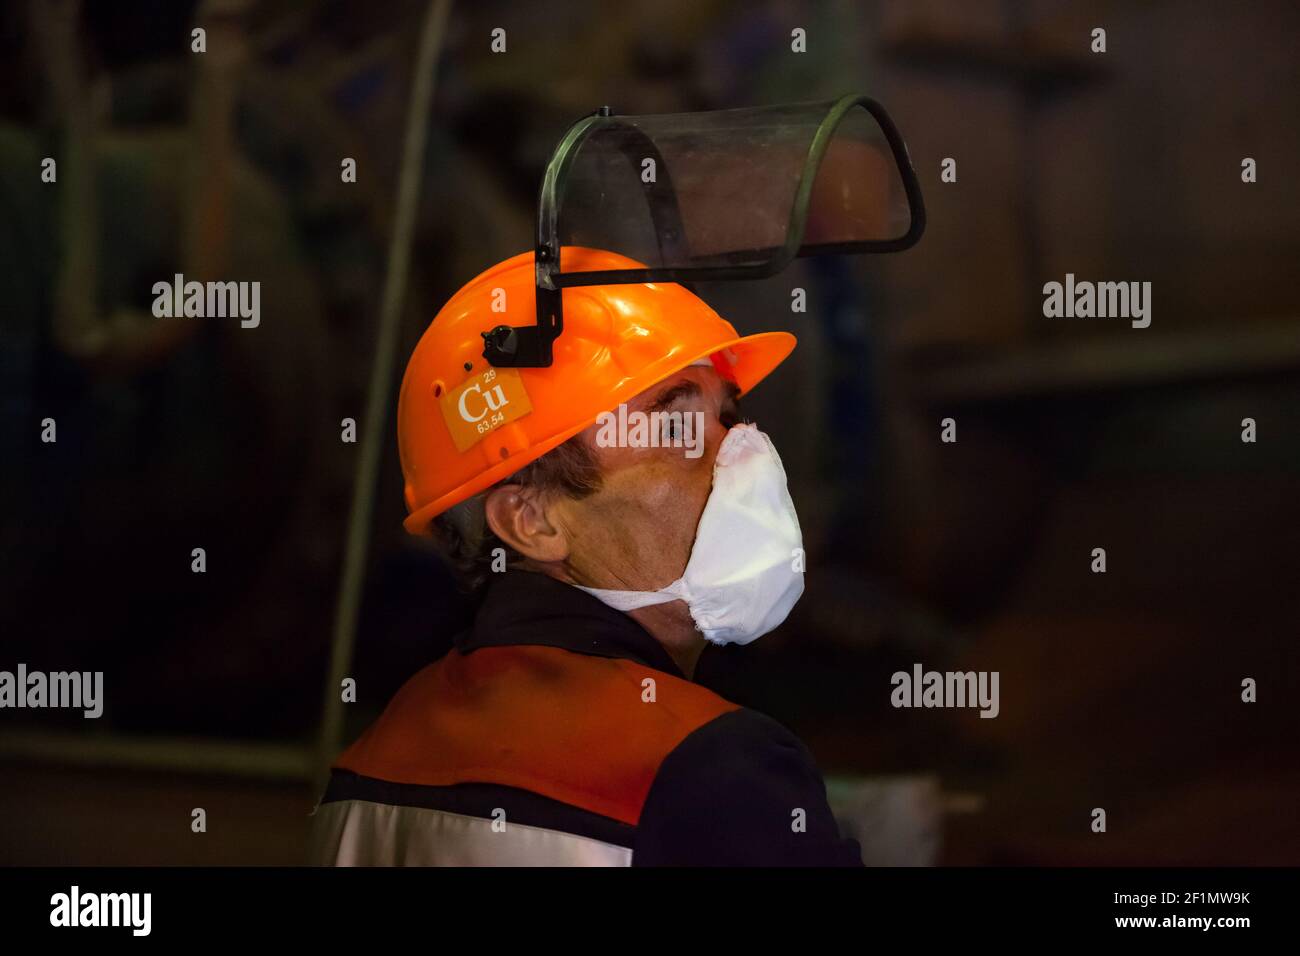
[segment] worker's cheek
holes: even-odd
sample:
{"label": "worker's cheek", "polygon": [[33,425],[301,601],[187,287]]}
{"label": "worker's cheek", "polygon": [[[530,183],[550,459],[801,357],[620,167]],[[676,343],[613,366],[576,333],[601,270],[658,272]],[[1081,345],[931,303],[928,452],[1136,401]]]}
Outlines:
{"label": "worker's cheek", "polygon": [[619,579],[619,587],[638,590],[657,590],[681,576],[688,560],[699,520],[711,489],[711,461],[702,458],[688,464],[681,461],[681,450],[643,449],[622,466],[605,469],[602,489],[582,501],[581,514],[574,514],[580,541],[586,550],[596,550],[601,553],[584,555],[590,567],[593,560]]}

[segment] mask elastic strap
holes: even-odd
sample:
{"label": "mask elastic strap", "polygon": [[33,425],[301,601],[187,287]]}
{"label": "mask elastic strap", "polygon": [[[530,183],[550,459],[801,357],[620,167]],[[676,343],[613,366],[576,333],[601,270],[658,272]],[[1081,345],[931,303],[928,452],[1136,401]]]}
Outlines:
{"label": "mask elastic strap", "polygon": [[643,591],[591,588],[575,585],[578,589],[586,592],[609,606],[621,611],[628,611],[671,602],[677,600],[686,600],[686,590],[684,578],[680,578],[664,588],[657,591]]}

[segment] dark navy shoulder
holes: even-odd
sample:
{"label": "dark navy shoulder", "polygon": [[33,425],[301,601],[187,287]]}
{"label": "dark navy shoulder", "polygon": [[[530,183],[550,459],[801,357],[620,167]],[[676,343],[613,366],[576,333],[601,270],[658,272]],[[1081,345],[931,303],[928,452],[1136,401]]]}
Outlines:
{"label": "dark navy shoulder", "polygon": [[828,804],[824,782],[811,753],[795,735],[777,721],[757,711],[741,708],[717,717],[692,732],[664,759],[644,803],[638,827],[634,859],[635,865],[750,865],[793,866],[862,865],[857,842],[842,837]]}

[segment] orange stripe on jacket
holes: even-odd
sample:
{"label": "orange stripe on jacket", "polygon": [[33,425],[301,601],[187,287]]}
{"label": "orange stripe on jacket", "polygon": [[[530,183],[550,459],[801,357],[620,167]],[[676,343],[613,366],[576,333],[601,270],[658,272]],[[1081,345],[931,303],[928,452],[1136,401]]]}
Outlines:
{"label": "orange stripe on jacket", "polygon": [[[334,763],[335,767],[396,783],[436,786],[475,782],[517,787],[634,825],[662,760],[692,731],[738,706],[693,683],[629,660],[597,657],[546,646],[481,647],[466,655],[454,650],[410,679],[392,700],[380,718]],[[655,680],[655,701],[643,701],[643,679]]]}

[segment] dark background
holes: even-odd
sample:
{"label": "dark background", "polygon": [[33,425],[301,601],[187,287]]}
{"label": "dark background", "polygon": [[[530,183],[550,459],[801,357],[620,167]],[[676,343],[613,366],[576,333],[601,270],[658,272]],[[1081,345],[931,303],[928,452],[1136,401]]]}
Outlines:
{"label": "dark background", "polygon": [[[397,367],[443,301],[486,266],[530,247],[540,171],[567,125],[602,103],[629,114],[758,105],[865,92],[886,104],[906,139],[926,197],[930,226],[919,246],[900,255],[800,262],[769,281],[699,289],[742,332],[789,327],[801,346],[745,406],[781,449],[810,554],[806,596],[783,629],[753,647],[706,653],[699,679],[795,729],[831,778],[936,778],[945,794],[941,863],[1300,863],[1296,636],[1300,636],[1300,345],[1297,7],[1289,2],[625,2],[454,3],[439,60]],[[363,419],[423,1],[51,2],[0,10],[0,468],[0,669],[104,670],[108,704],[100,721],[53,711],[0,711],[0,863],[297,862],[303,855],[316,739],[359,446],[339,441],[341,418]],[[408,675],[443,653],[470,612],[425,544],[402,533],[401,475],[389,418],[371,538],[344,743],[361,730]],[[151,319],[151,284],[180,272],[262,282],[262,322]],[[891,709],[889,675],[912,666],[1000,671],[1001,715]],[[1153,283],[1153,323],[1042,317],[1042,284],[1076,278]],[[209,53],[189,53],[193,26],[207,25]],[[39,181],[43,157],[59,159],[59,184]],[[208,833],[190,833],[190,808],[208,809]],[[341,157],[357,158],[358,183],[340,183]],[[808,312],[789,313],[792,287],[808,289]],[[1108,833],[1089,832],[1091,808],[1107,808]],[[1239,701],[1244,677],[1259,681],[1259,703]],[[942,418],[957,420],[958,443],[939,443]],[[208,572],[190,573],[191,548],[207,549]],[[1092,548],[1107,548],[1108,573],[1090,572]],[[57,419],[58,443],[40,442],[42,418]],[[489,52],[493,28],[507,30],[507,53]],[[957,159],[958,182],[939,181],[944,157]],[[807,30],[808,53],[790,52],[793,28]],[[1240,181],[1245,156],[1258,161],[1258,183]],[[1258,442],[1240,441],[1242,418],[1257,420]],[[1089,52],[1096,26],[1107,29],[1107,53]]]}

